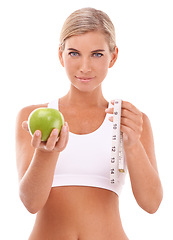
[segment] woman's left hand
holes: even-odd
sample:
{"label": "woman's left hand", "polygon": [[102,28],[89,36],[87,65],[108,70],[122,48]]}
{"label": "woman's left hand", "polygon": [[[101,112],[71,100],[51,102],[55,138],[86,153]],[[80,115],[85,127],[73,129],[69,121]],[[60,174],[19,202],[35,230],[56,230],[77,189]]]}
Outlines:
{"label": "woman's left hand", "polygon": [[[126,148],[130,148],[134,146],[139,140],[141,136],[143,129],[143,115],[135,106],[128,102],[124,101],[122,101],[121,110],[121,122],[120,131],[123,132],[123,137],[124,147]],[[114,108],[109,108],[105,110],[106,113],[113,114]],[[113,116],[112,116],[108,118],[112,123],[113,121]],[[111,101],[112,105],[114,105],[114,101]]]}

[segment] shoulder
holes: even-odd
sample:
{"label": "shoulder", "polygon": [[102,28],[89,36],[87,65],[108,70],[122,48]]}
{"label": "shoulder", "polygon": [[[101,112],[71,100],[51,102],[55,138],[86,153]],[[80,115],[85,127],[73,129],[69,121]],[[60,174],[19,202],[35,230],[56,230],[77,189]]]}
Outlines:
{"label": "shoulder", "polygon": [[22,123],[25,121],[27,121],[29,116],[32,111],[38,108],[43,107],[47,107],[48,105],[48,103],[43,104],[33,105],[27,106],[23,108],[17,113],[16,122],[16,133],[17,131],[19,134],[22,129]]}
{"label": "shoulder", "polygon": [[151,163],[156,170],[157,170],[157,166],[155,153],[155,149],[154,138],[152,129],[151,124],[149,118],[146,114],[142,113],[143,119],[143,129],[140,140],[148,156]]}
{"label": "shoulder", "polygon": [[146,114],[142,112],[141,115],[142,113],[143,127],[143,131],[149,130],[148,131],[150,130],[151,132],[151,123],[149,118]]}
{"label": "shoulder", "polygon": [[142,112],[142,121],[143,119],[142,133],[141,137],[142,141],[147,142],[148,140],[148,144],[149,143],[153,142],[153,135],[151,123],[149,118],[146,114]]}
{"label": "shoulder", "polygon": [[23,120],[23,121],[28,119],[29,116],[32,111],[38,108],[45,107],[49,106],[48,105],[48,103],[43,104],[33,105],[27,106],[25,107],[20,110],[17,115],[17,121],[22,120]]}

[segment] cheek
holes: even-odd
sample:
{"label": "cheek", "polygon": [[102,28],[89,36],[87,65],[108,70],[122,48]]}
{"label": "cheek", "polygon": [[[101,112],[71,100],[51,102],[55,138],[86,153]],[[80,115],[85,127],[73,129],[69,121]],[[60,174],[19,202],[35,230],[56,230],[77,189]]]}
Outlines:
{"label": "cheek", "polygon": [[63,52],[62,57],[63,61],[63,65],[66,71],[67,72],[71,72],[73,70],[74,66],[74,62],[72,61],[71,60],[67,54],[65,53],[67,52]]}
{"label": "cheek", "polygon": [[100,75],[104,75],[105,76],[107,74],[109,66],[109,62],[106,60],[108,59],[100,61],[99,65],[98,63],[98,67],[97,70],[98,68],[98,73],[100,73]]}
{"label": "cheek", "polygon": [[65,59],[64,62],[64,67],[67,73],[69,73],[69,74],[74,72],[74,71],[76,67],[76,63],[75,65],[74,61],[70,61],[67,59]]}

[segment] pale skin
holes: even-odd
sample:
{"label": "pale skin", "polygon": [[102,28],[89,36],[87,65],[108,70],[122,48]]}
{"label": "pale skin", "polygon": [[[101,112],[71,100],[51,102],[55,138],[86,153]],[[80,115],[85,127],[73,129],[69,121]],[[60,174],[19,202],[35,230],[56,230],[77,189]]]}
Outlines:
{"label": "pale skin", "polygon": [[[16,129],[16,153],[19,182],[20,196],[22,201],[30,213],[38,213],[34,227],[29,240],[36,240],[43,239],[60,240],[68,239],[71,240],[93,240],[98,239],[103,240],[107,239],[112,240],[126,240],[128,239],[123,229],[119,213],[119,198],[115,193],[101,188],[83,187],[78,186],[58,187],[51,188],[55,167],[59,156],[68,143],[69,135],[69,131],[78,134],[86,134],[94,131],[99,128],[105,118],[105,114],[110,114],[110,121],[112,122],[113,108],[108,108],[108,103],[104,97],[102,91],[102,83],[106,76],[108,69],[112,67],[116,61],[118,54],[118,49],[116,46],[113,52],[110,52],[109,47],[104,35],[99,32],[91,32],[77,36],[73,36],[66,40],[64,50],[59,49],[59,58],[62,65],[65,69],[71,84],[70,90],[65,96],[60,99],[59,108],[64,116],[66,122],[57,141],[58,133],[57,129],[54,129],[46,143],[41,142],[41,132],[37,130],[32,137],[28,132],[28,127],[27,120],[31,111],[39,107],[47,107],[47,104],[31,106],[25,108],[20,111],[18,115]],[[134,105],[126,101],[122,101],[121,131],[123,132],[124,149],[134,197],[141,208],[150,213],[156,212],[161,202],[163,194],[158,172],[154,148],[153,136],[150,122],[147,116],[139,111]]]}

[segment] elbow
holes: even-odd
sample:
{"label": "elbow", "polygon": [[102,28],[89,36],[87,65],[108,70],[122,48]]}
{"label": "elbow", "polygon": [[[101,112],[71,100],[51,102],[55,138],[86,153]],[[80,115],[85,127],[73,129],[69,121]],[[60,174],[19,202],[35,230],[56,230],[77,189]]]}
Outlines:
{"label": "elbow", "polygon": [[153,195],[153,200],[151,206],[152,206],[148,212],[148,213],[152,214],[156,213],[159,208],[161,203],[163,199],[163,189],[161,184],[160,187],[157,191],[156,190],[154,197]]}
{"label": "elbow", "polygon": [[25,206],[28,211],[30,213],[34,215],[35,214],[39,211],[31,206],[26,207],[27,206]]}
{"label": "elbow", "polygon": [[40,209],[33,207],[35,206],[29,205],[31,206],[27,205],[29,206],[25,206],[29,213],[34,214],[36,214]]}
{"label": "elbow", "polygon": [[31,200],[26,199],[25,195],[24,197],[23,194],[19,194],[21,200],[23,204],[28,211],[29,212],[32,214],[35,214],[40,210],[38,209],[34,206],[33,202],[29,201]]}
{"label": "elbow", "polygon": [[152,214],[156,213],[159,208],[160,205],[162,200],[156,199],[158,200],[153,199],[152,200],[140,203],[138,201],[138,205],[146,212],[150,214]]}
{"label": "elbow", "polygon": [[153,214],[156,213],[159,208],[163,198],[163,193],[161,193],[160,196],[159,196],[154,200],[153,201],[153,205],[152,203],[151,207],[148,212],[149,214]]}
{"label": "elbow", "polygon": [[147,213],[152,214],[156,213],[159,208],[161,201],[157,201],[159,202],[155,202],[153,203],[148,205],[147,207],[143,208]]}
{"label": "elbow", "polygon": [[144,202],[143,200],[141,204],[138,203],[143,210],[150,214],[152,214],[156,213],[159,208],[163,198],[163,191],[161,187],[161,190],[158,192],[154,194],[147,199],[146,198]]}
{"label": "elbow", "polygon": [[32,197],[28,197],[26,194],[21,191],[19,191],[19,195],[20,199],[25,207],[28,211],[29,212],[32,214],[36,214],[41,208],[38,204],[37,201],[35,201]]}

